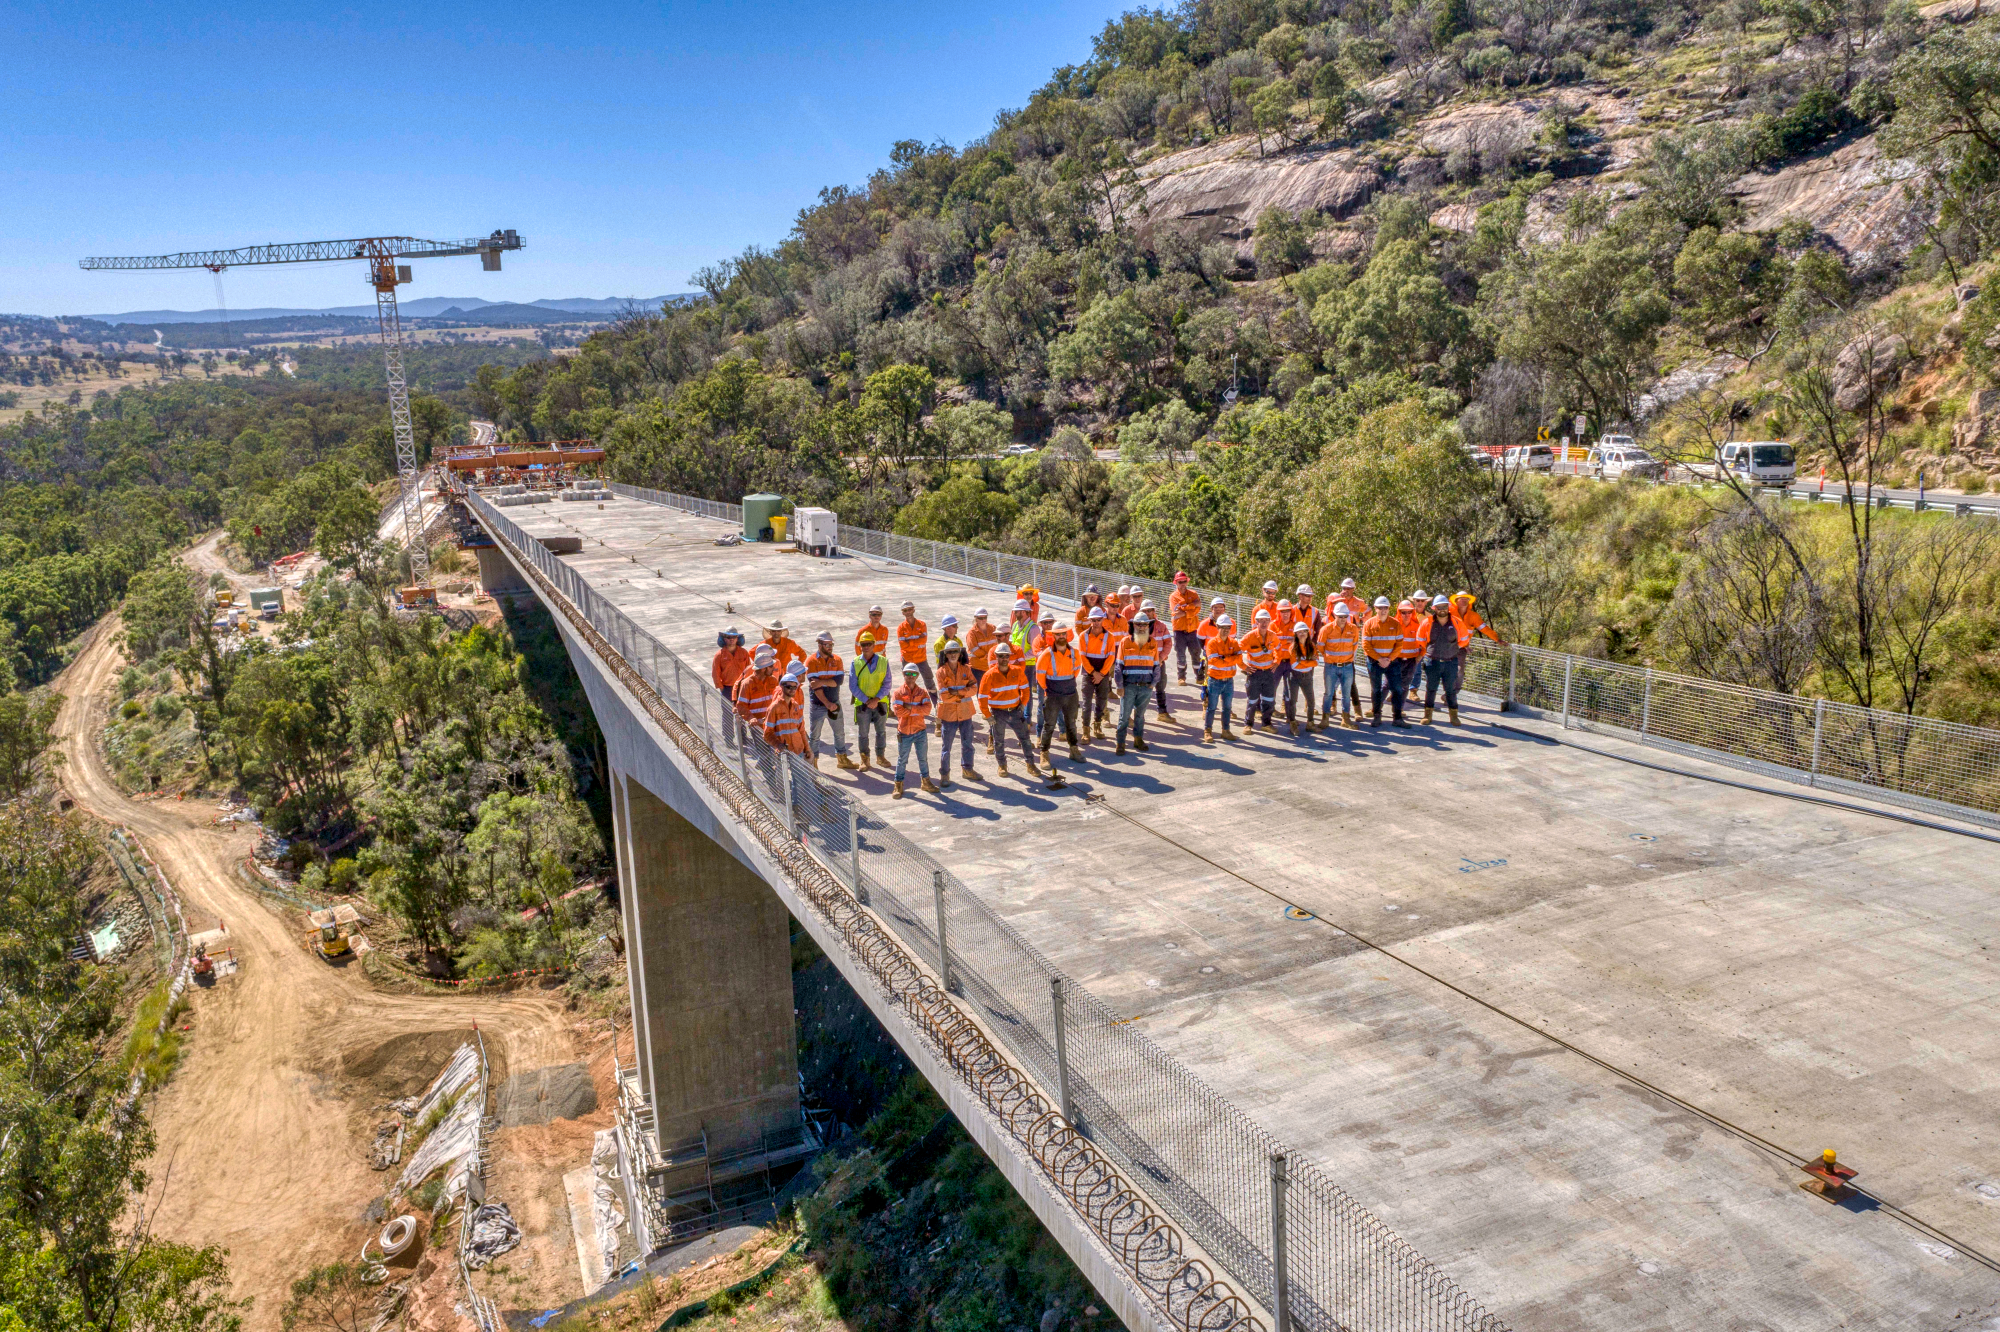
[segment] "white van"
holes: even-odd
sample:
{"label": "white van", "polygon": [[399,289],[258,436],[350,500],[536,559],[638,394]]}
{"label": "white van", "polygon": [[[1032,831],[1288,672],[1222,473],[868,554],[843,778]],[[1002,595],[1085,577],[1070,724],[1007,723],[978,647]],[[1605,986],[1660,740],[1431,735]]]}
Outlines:
{"label": "white van", "polygon": [[1797,471],[1794,445],[1773,441],[1749,441],[1723,444],[1719,459],[1720,467],[1728,473],[1753,484],[1779,486],[1788,485],[1796,479]]}
{"label": "white van", "polygon": [[1554,450],[1546,444],[1507,447],[1501,463],[1503,467],[1512,470],[1522,469],[1544,471],[1552,470],[1554,462]]}

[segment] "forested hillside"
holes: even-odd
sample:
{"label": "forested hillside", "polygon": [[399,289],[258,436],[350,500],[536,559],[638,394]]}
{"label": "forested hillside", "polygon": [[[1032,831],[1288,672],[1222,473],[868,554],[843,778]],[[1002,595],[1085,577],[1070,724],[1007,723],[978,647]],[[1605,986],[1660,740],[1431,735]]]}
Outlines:
{"label": "forested hillside", "polygon": [[[1835,483],[1988,484],[1998,288],[1981,289],[2000,218],[2000,35],[1968,5],[1590,0],[1560,6],[1457,0],[1380,7],[1362,0],[1202,1],[1123,15],[982,139],[962,147],[905,140],[867,183],[826,187],[785,236],[703,270],[705,300],[599,333],[575,357],[480,373],[473,403],[517,437],[601,437],[619,479],[728,498],[766,487],[869,525],[1162,577],[1181,567],[1214,584],[1359,576],[1371,588],[1468,587],[1523,639],[1872,703],[1984,717],[1995,648],[1993,542],[1973,526],[1756,507],[1739,494],[1581,488],[1499,476],[1468,461],[1464,446],[1522,443],[1583,413],[1592,432],[1630,427],[1662,453],[1705,456],[1721,438],[1787,438]],[[1011,439],[1049,446],[1022,461],[993,457]]]}

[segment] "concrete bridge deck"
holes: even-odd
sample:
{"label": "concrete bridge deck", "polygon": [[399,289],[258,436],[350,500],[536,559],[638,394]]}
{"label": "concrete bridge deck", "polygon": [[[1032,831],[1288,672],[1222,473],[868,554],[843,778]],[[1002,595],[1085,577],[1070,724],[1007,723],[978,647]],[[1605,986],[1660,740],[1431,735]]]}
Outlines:
{"label": "concrete bridge deck", "polygon": [[[891,803],[884,774],[838,774],[875,811],[957,874],[1042,952],[1246,1112],[1296,1147],[1517,1329],[1962,1328],[2000,1318],[2000,1276],[1978,1256],[2000,1254],[2000,1023],[2000,895],[1994,844],[1860,807],[1834,808],[1728,786],[1742,774],[1674,758],[1675,776],[1568,745],[1475,705],[1465,726],[1201,744],[1198,726],[1153,726],[1154,753],[1116,759],[1096,744],[1066,790],[1048,793],[1019,770],[1002,782],[981,749],[982,782]],[[585,539],[563,562],[685,660],[706,662],[720,627],[784,621],[802,644],[831,627],[844,657],[869,605],[915,600],[927,622],[985,604],[1003,620],[1008,594],[864,558],[814,559],[771,547],[716,548],[723,524],[625,498],[507,510],[529,534]],[[1833,1145],[1888,1208],[1831,1205],[1799,1191],[1794,1160]],[[1175,709],[1194,716],[1192,690],[1179,689]]]}

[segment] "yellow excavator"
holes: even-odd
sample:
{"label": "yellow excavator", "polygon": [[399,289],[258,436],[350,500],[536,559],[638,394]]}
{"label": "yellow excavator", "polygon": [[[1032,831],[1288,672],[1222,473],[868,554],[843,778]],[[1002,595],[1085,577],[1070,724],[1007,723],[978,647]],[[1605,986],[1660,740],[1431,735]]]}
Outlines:
{"label": "yellow excavator", "polygon": [[325,960],[332,961],[351,955],[352,947],[349,937],[353,927],[360,922],[359,912],[351,905],[343,905],[311,912],[308,919],[317,933],[316,948]]}

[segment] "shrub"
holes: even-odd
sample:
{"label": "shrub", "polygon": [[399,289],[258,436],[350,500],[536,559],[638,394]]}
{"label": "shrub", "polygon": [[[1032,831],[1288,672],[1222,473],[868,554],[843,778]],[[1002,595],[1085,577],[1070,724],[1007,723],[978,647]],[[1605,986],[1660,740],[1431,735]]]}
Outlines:
{"label": "shrub", "polygon": [[120,716],[128,720],[140,716],[144,710],[143,705],[135,699],[129,699],[120,707]]}

